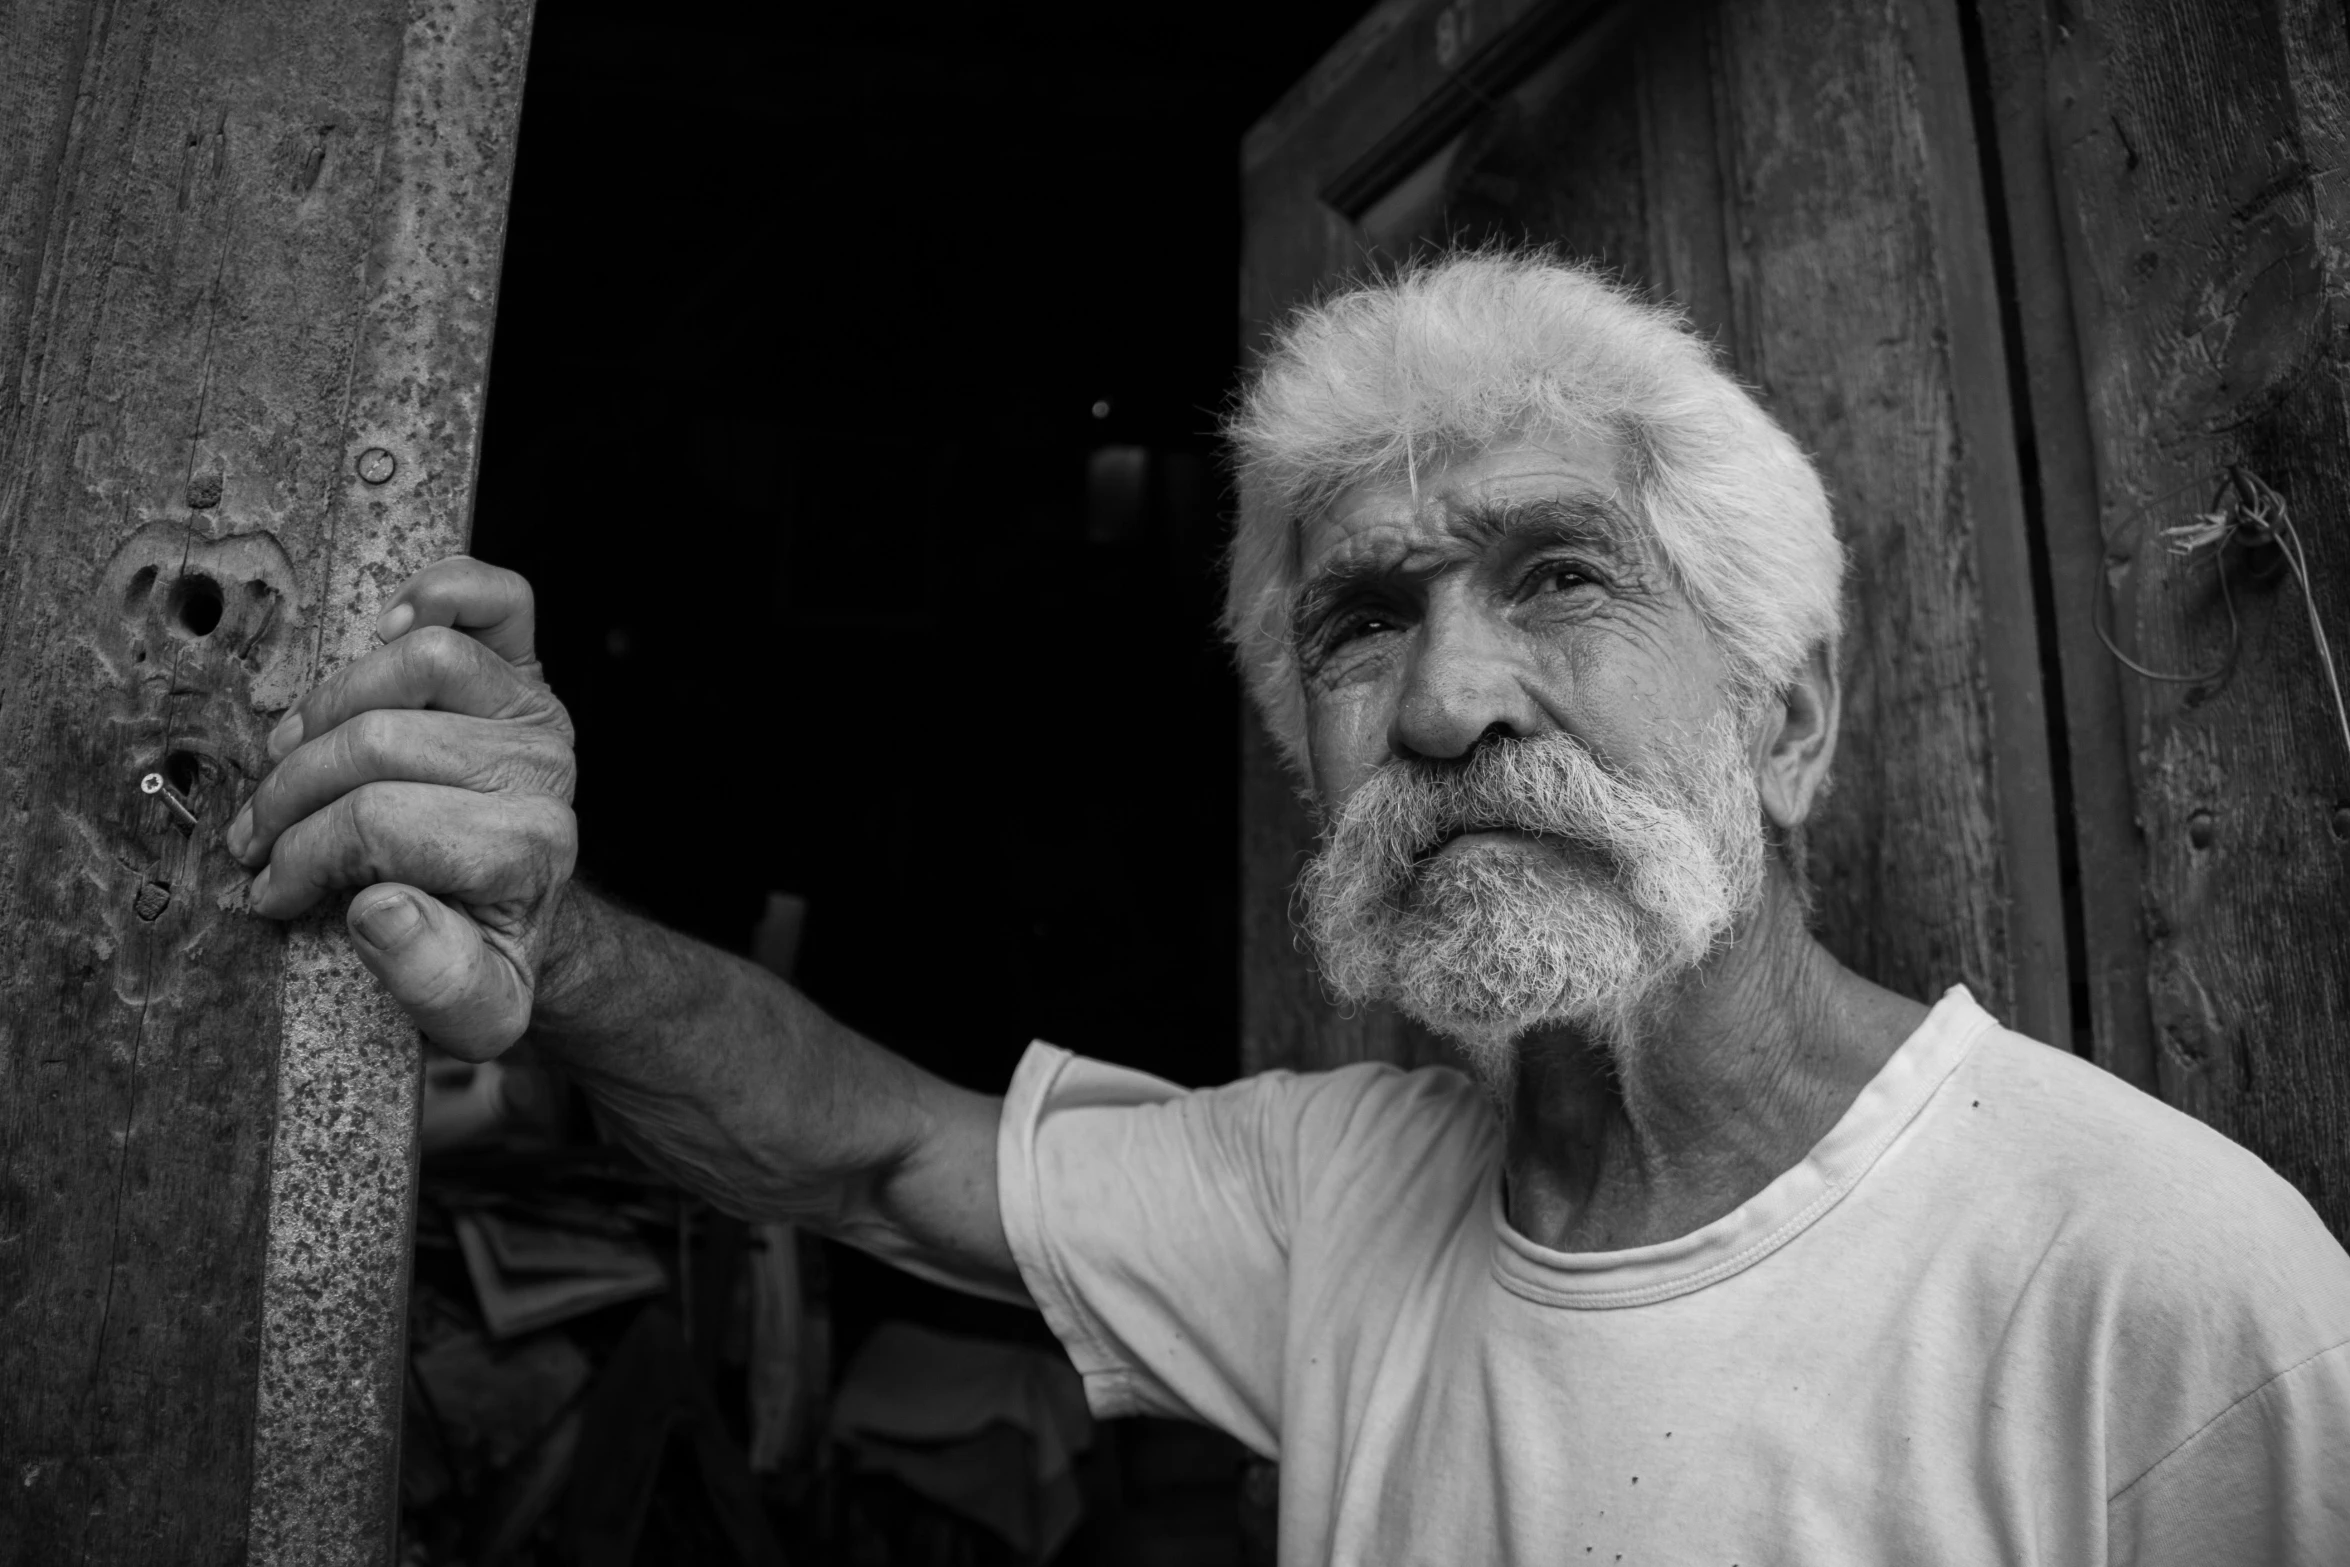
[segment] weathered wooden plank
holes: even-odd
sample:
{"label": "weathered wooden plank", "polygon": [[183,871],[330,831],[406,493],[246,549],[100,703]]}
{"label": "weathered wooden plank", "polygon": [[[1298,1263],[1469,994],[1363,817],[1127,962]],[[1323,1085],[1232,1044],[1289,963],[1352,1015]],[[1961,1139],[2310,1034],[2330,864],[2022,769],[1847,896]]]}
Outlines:
{"label": "weathered wooden plank", "polygon": [[[350,951],[338,916],[302,922],[290,934],[282,992],[285,1033],[280,1055],[248,1555],[253,1567],[352,1567],[388,1559],[396,1499],[421,1066],[414,1029]],[[309,675],[318,677],[373,647],[373,611],[404,579],[467,542],[480,453],[499,271],[534,0],[411,0],[376,202],[375,236],[343,440],[346,453],[327,527],[333,541]]]}
{"label": "weathered wooden plank", "polygon": [[47,0],[41,4],[20,3],[0,10],[0,476],[13,471],[6,442],[13,428],[42,252],[50,234],[51,196],[60,171],[73,108],[81,89],[88,44],[102,10],[96,0]]}
{"label": "weathered wooden plank", "polygon": [[2062,694],[2065,792],[2073,842],[2073,897],[2080,925],[2075,985],[2087,995],[2090,1058],[2143,1089],[2155,1090],[2154,1048],[2146,995],[2146,941],[2140,917],[2143,848],[2134,818],[2118,666],[2096,635],[2094,617],[2103,586],[2104,554],[2091,439],[2061,233],[2047,117],[2045,20],[2039,0],[1981,0],[1975,8],[1982,34],[1990,126],[1997,151],[2005,236],[2011,260],[2007,280],[2029,421],[2029,451],[2023,455],[2037,502],[2053,639],[2042,655],[2054,657]]}
{"label": "weathered wooden plank", "polygon": [[2350,628],[2350,585],[2341,520],[2350,504],[2350,398],[2345,397],[2343,18],[2337,7],[2248,8],[2216,0],[2079,5],[2050,41],[2049,114],[2085,381],[2115,639],[2138,662],[2161,672],[2197,672],[2234,659],[2225,678],[2176,684],[2122,675],[2137,813],[2146,841],[2144,901],[2157,1073],[2164,1096],[2246,1143],[2305,1191],[2338,1232],[2350,1232],[2350,981],[2341,935],[2350,925],[2350,763],[2298,586],[2256,553],[2231,553],[2235,636],[2210,550],[2181,557],[2159,535],[2207,508],[2229,465],[2245,466],[2285,495],[2307,548],[2318,615],[2339,648]]}
{"label": "weathered wooden plank", "polygon": [[1896,7],[1745,0],[1720,12],[1737,362],[1770,406],[1822,463],[1854,566],[1839,773],[1846,785],[1830,798],[1811,835],[1823,936],[1844,960],[1884,984],[1921,996],[1962,978],[1989,1007],[2035,1032],[2065,1039],[2060,908],[2016,902],[2018,874],[2054,866],[2028,574],[2019,571],[2022,525],[1996,313],[1965,124],[1963,64],[1947,8],[1932,0]]}
{"label": "weathered wooden plank", "polygon": [[1719,344],[1727,341],[1734,310],[1728,261],[1727,202],[1721,174],[1727,160],[1716,104],[1715,28],[1710,8],[1691,5],[1658,17],[1640,39],[1634,76],[1639,88],[1644,202],[1649,233],[1647,283],[1653,294],[1680,304],[1700,332]]}
{"label": "weathered wooden plank", "polygon": [[[404,1278],[413,1038],[357,997],[364,977],[334,943],[252,919],[217,833],[263,766],[262,736],[295,694],[356,644],[377,583],[461,541],[527,4],[184,2],[91,8],[70,130],[0,204],[0,258],[37,254],[0,425],[0,736],[6,819],[0,842],[0,1418],[0,1557],[12,1561],[372,1560],[387,1557],[401,1284]],[[357,441],[413,452],[423,484],[355,505]],[[469,113],[444,63],[501,44],[500,123]],[[187,791],[200,821],[186,833],[136,781],[155,769]],[[291,1528],[253,1524],[259,1413],[261,1499],[318,1510]],[[0,38],[20,37],[48,6],[0,5]],[[289,1401],[318,1417],[306,1430],[285,1418]]]}

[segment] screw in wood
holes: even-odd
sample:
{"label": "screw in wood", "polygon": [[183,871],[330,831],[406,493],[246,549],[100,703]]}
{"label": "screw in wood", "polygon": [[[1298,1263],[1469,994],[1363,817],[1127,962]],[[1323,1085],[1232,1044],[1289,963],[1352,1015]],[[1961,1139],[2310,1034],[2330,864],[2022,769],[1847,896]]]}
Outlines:
{"label": "screw in wood", "polygon": [[379,447],[370,447],[360,454],[356,466],[359,476],[369,485],[380,485],[389,481],[397,471],[397,459],[389,450]]}
{"label": "screw in wood", "polygon": [[161,772],[149,772],[140,779],[140,789],[143,794],[160,798],[167,807],[180,821],[184,827],[192,828],[199,824],[199,819],[187,797],[171,785]]}

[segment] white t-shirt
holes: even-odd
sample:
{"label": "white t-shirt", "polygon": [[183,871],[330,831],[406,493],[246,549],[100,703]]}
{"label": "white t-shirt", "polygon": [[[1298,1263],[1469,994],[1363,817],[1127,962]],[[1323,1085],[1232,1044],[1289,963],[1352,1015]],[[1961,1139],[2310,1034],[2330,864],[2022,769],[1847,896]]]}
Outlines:
{"label": "white t-shirt", "polygon": [[1360,1066],[1192,1091],[1036,1044],[1014,1076],[998,1148],[1004,1221],[1024,1279],[1082,1374],[1096,1414],[1165,1413],[1215,1424],[1281,1464],[1280,1559],[1285,1564],[1721,1564],[2247,1563],[2350,1564],[2350,1261],[2300,1195],[2240,1146],[2078,1059],[2001,1029],[1961,988],[1952,990],[1808,1156],[1731,1214],[1673,1242],[1605,1254],[1556,1253],[1513,1232],[1501,1211],[1498,1118],[1459,1073]]}

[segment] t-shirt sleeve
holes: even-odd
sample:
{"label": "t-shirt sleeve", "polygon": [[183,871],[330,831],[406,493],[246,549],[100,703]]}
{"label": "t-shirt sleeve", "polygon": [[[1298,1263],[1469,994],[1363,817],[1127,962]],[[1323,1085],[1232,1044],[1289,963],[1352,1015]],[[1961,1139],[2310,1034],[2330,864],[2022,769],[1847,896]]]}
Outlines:
{"label": "t-shirt sleeve", "polygon": [[2350,1562],[2350,1343],[2305,1359],[2229,1406],[2113,1499],[2109,1511],[2110,1561],[2135,1567],[2336,1567]]}
{"label": "t-shirt sleeve", "polygon": [[1273,1071],[1217,1088],[1194,1090],[1038,1043],[1024,1055],[1008,1094],[997,1148],[1000,1202],[1010,1247],[1031,1294],[1073,1359],[1096,1415],[1159,1414],[1214,1424],[1268,1457],[1278,1452],[1285,1350],[1294,1285],[1292,1237],[1303,1212],[1316,1233],[1329,1229],[1327,1189],[1372,1184],[1412,1140],[1446,1143],[1451,1098],[1389,1066],[1361,1065],[1308,1075]]}
{"label": "t-shirt sleeve", "polygon": [[1145,1073],[1096,1062],[1041,1043],[1031,1046],[1013,1077],[999,1136],[1000,1202],[1011,1249],[1034,1299],[1073,1359],[1096,1415],[1161,1414],[1196,1419],[1223,1428],[1262,1453],[1275,1452],[1287,1282],[1288,1219],[1294,1207],[1281,1122],[1289,1085],[1287,1074],[1271,1074],[1219,1089],[1189,1092]]}

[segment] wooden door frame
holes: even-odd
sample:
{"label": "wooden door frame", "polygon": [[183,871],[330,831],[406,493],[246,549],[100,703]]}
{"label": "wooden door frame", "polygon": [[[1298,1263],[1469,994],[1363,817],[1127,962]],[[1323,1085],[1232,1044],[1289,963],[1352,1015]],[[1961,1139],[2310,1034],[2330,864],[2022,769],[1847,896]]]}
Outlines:
{"label": "wooden door frame", "polygon": [[[264,763],[263,736],[298,692],[372,646],[375,608],[414,569],[464,546],[470,525],[498,279],[534,0],[270,0],[228,8],[176,0],[0,0],[0,122],[23,137],[0,217],[0,691],[16,755],[0,759],[14,816],[0,845],[0,1061],[12,1103],[0,1106],[0,1456],[0,1562],[237,1560],[280,1567],[390,1562],[394,1546],[420,1079],[418,1034],[352,954],[334,911],[281,927],[254,920],[219,836]],[[170,551],[130,581],[137,600],[217,557],[260,574],[206,585],[238,595],[240,652],[195,651],[214,628],[186,615],[134,619],[118,565],[160,540]],[[204,783],[181,825],[137,781],[174,756]]]}

